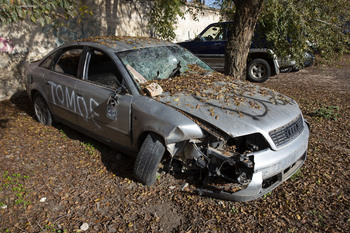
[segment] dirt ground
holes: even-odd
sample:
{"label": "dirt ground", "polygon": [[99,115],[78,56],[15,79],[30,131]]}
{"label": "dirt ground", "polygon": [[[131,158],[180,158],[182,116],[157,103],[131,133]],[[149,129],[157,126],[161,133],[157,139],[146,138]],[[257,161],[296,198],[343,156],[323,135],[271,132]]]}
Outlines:
{"label": "dirt ground", "polygon": [[[283,93],[297,100],[305,117],[311,125],[311,131],[307,161],[298,173],[267,195],[257,200],[243,203],[226,201],[199,196],[195,192],[193,178],[162,174],[154,186],[146,187],[134,181],[132,177],[133,160],[63,125],[57,125],[50,127],[39,124],[35,119],[28,97],[24,96],[0,102],[0,232],[81,232],[161,232],[350,232],[350,215],[349,204],[350,178],[349,171],[350,135],[350,54],[332,67],[319,64],[294,73],[280,74],[270,79],[262,85]],[[182,188],[188,182],[188,187]]]}

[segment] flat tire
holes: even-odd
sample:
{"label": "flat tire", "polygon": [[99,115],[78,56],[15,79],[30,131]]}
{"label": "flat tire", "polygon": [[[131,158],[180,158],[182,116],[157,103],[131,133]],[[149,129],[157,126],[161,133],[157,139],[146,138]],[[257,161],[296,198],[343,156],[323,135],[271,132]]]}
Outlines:
{"label": "flat tire", "polygon": [[136,158],[133,171],[135,179],[144,184],[150,186],[154,184],[156,180],[156,174],[158,170],[158,167],[163,156],[165,152],[165,147],[162,138],[156,134],[152,133],[149,133],[144,141]]}

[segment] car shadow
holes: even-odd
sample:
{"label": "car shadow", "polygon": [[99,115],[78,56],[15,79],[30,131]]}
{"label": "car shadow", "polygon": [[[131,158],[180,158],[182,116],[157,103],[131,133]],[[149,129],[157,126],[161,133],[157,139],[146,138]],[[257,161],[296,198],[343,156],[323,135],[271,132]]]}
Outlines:
{"label": "car shadow", "polygon": [[[118,151],[78,131],[68,126],[64,125],[60,123],[56,123],[52,126],[63,133],[66,137],[70,139],[79,141],[81,145],[87,150],[93,150],[95,149],[100,152],[100,157],[101,161],[108,171],[119,177],[124,178],[133,179],[133,170],[134,158],[124,155]],[[15,94],[10,98],[10,102],[16,107],[19,112],[23,112],[27,114],[36,120],[32,104],[30,100],[25,91],[20,91]],[[1,122],[0,126],[4,126],[5,122]]]}
{"label": "car shadow", "polygon": [[133,179],[133,170],[134,158],[128,156],[123,154],[117,150],[106,145],[68,126],[58,123],[53,126],[60,131],[70,139],[79,141],[81,146],[85,148],[88,153],[94,153],[91,151],[96,150],[100,153],[100,157],[101,161],[106,168],[107,171],[112,173],[117,176],[123,178]]}
{"label": "car shadow", "polygon": [[[56,123],[52,126],[63,134],[63,135],[71,140],[79,141],[80,145],[89,153],[93,150],[99,151],[101,163],[105,166],[107,171],[122,179],[126,178],[138,182],[133,176],[133,167],[135,159],[124,154],[115,149],[108,146],[68,126],[58,123]],[[182,167],[181,162],[174,160],[172,165],[173,165],[170,172],[169,168],[163,170],[175,178],[177,184],[188,184],[196,187],[201,186],[199,181],[199,172],[188,171],[186,172],[181,172]],[[29,98],[26,94],[26,92],[18,92],[10,98],[10,102],[14,105],[18,112],[22,112],[27,114],[31,117],[36,120],[32,104]],[[170,157],[168,155],[162,162],[163,166],[168,166]]]}
{"label": "car shadow", "polygon": [[34,117],[34,112],[30,99],[27,94],[26,91],[22,90],[24,91],[19,91],[12,95],[10,99],[9,100],[17,109],[28,114],[30,116]]}

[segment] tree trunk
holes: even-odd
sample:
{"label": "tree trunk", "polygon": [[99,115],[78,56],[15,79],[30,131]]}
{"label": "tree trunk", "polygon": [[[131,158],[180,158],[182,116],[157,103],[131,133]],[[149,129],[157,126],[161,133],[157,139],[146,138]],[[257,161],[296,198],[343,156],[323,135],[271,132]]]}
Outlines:
{"label": "tree trunk", "polygon": [[247,64],[247,59],[252,37],[254,33],[255,26],[258,19],[261,8],[264,0],[234,0],[236,11],[234,17],[234,22],[231,28],[226,45],[225,60],[225,74],[233,76],[237,79],[246,80],[246,73],[244,72]]}

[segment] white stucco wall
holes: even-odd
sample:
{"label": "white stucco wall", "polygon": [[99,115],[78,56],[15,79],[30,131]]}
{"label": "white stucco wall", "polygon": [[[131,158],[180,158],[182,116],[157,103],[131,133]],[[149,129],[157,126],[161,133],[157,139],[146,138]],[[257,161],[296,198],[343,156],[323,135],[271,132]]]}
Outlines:
{"label": "white stucco wall", "polygon": [[184,41],[186,40],[193,39],[207,26],[212,23],[217,22],[220,20],[220,15],[218,11],[214,9],[207,7],[205,7],[202,12],[199,12],[196,16],[196,20],[194,20],[192,16],[190,14],[186,14],[184,18],[185,19],[183,19],[179,17],[177,27],[175,31],[176,35],[174,42]]}

